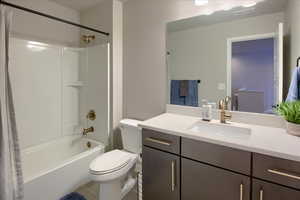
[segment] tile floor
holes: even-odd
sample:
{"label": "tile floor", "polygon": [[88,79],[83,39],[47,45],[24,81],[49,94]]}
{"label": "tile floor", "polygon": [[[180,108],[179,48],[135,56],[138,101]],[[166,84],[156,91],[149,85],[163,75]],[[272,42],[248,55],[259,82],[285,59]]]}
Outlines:
{"label": "tile floor", "polygon": [[[90,182],[78,188],[76,191],[77,192],[84,196],[87,200],[98,200],[99,188],[99,187],[98,183],[94,182]],[[135,186],[124,198],[123,200],[137,200],[137,190]]]}

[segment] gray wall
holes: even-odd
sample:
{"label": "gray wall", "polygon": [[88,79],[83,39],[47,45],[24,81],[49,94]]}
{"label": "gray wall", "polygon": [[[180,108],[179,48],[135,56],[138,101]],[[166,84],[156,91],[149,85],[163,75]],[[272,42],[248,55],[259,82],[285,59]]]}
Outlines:
{"label": "gray wall", "polygon": [[192,4],[186,5],[187,1],[161,0],[129,0],[124,5],[124,54],[124,72],[123,83],[124,103],[123,116],[128,118],[145,119],[155,116],[165,111],[167,94],[167,89],[165,51],[166,41],[165,37],[166,31],[166,22],[189,17],[201,14],[201,9]]}

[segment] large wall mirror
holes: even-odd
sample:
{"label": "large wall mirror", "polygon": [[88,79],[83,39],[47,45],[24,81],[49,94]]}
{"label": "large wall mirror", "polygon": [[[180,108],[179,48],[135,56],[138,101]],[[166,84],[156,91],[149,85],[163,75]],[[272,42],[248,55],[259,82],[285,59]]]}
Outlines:
{"label": "large wall mirror", "polygon": [[297,66],[297,59],[300,55],[300,0],[259,0],[235,7],[226,7],[226,3],[223,3],[224,9],[203,15],[167,23],[167,47],[166,54],[168,74],[168,103],[177,105],[194,106],[200,106],[204,103],[208,103],[217,108],[219,100],[227,96],[231,97],[230,109],[237,111],[274,114],[274,106],[285,100],[293,71]]}

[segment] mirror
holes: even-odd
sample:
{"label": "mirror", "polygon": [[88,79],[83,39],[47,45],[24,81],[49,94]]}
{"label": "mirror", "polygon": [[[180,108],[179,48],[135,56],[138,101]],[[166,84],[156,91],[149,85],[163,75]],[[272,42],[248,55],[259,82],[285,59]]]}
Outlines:
{"label": "mirror", "polygon": [[227,96],[231,97],[230,110],[239,111],[272,114],[275,106],[286,99],[292,72],[296,67],[296,61],[300,53],[300,44],[296,45],[300,38],[300,25],[298,21],[300,14],[300,2],[296,0],[257,0],[252,3],[228,8],[227,2],[222,3],[223,9],[208,14],[171,22],[167,24],[167,39],[166,60],[168,72],[168,104],[191,106],[197,107],[208,103],[217,109],[219,100],[223,99]]}

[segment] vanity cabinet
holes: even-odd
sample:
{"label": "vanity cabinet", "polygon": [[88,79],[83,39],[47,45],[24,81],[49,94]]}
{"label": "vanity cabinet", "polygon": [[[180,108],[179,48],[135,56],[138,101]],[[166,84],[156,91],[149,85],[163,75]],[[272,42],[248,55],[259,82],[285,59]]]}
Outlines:
{"label": "vanity cabinet", "polygon": [[227,200],[250,200],[250,177],[246,176],[201,163],[187,159],[183,158],[182,161],[182,183],[181,187],[182,196],[181,200],[200,200],[198,199],[207,200],[216,200],[220,199]]}
{"label": "vanity cabinet", "polygon": [[147,147],[143,147],[143,200],[180,200],[180,160],[179,156],[168,153],[151,148]]}
{"label": "vanity cabinet", "polygon": [[246,175],[250,175],[251,167],[251,153],[249,152],[239,150],[223,146],[213,144],[205,142],[193,140],[192,139],[182,138],[182,151],[181,155],[184,157],[202,162],[216,166],[226,169],[241,173]]}
{"label": "vanity cabinet", "polygon": [[227,200],[300,200],[300,163],[293,161],[282,159],[245,151],[224,146],[167,134],[152,130],[143,129],[143,199],[148,200],[216,200],[220,199]]}
{"label": "vanity cabinet", "polygon": [[293,161],[279,158],[276,158],[268,156],[255,153],[253,155],[253,176],[257,178],[266,180],[272,182],[287,186],[298,189],[300,190],[300,163],[298,162]]}
{"label": "vanity cabinet", "polygon": [[148,146],[151,147],[164,151],[172,153],[179,155],[180,153],[180,137],[167,134],[161,133],[160,132],[147,129],[143,129],[142,139],[143,143],[144,146]]}
{"label": "vanity cabinet", "polygon": [[252,200],[299,200],[300,198],[300,191],[288,188],[289,187],[282,186],[275,184],[262,181],[261,180],[253,179],[252,198]]}

